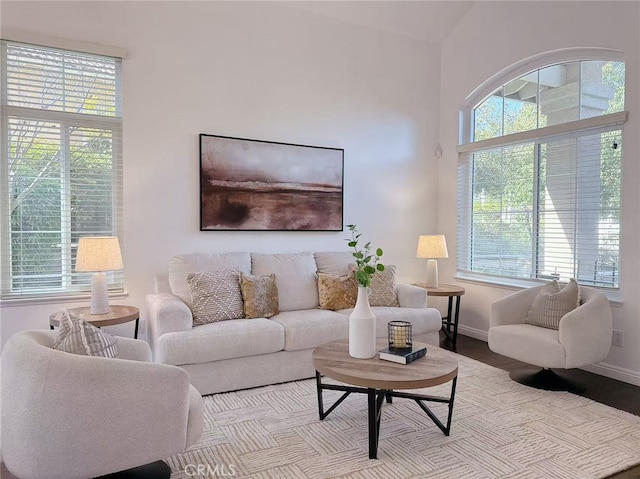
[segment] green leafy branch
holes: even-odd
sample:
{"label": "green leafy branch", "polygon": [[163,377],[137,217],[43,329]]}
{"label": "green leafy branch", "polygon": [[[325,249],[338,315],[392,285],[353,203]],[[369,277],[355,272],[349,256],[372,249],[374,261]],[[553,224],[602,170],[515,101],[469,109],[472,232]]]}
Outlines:
{"label": "green leafy branch", "polygon": [[362,249],[358,249],[358,245],[361,235],[357,230],[357,225],[346,225],[349,229],[351,233],[351,238],[347,239],[349,248],[353,248],[353,256],[356,262],[356,280],[360,286],[370,287],[373,275],[378,271],[384,271],[385,266],[379,262],[383,252],[382,248],[377,248],[374,255],[371,253],[372,247],[371,242],[367,242]]}

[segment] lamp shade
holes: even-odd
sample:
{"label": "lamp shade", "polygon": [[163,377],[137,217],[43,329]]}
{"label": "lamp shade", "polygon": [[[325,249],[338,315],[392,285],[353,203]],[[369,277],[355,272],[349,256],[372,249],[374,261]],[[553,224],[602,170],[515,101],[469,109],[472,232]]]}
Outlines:
{"label": "lamp shade", "polygon": [[444,235],[421,235],[419,238],[417,250],[417,257],[431,259],[448,258],[448,252],[445,237]]}
{"label": "lamp shade", "polygon": [[79,239],[75,270],[78,272],[96,272],[120,270],[124,268],[119,243],[117,237],[83,237]]}

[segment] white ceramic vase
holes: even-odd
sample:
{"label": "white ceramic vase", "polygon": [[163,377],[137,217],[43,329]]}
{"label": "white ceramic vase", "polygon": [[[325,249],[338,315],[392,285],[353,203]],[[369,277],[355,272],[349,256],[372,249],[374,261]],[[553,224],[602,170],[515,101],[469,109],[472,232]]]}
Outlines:
{"label": "white ceramic vase", "polygon": [[368,288],[362,286],[358,286],[358,293],[355,307],[349,317],[349,355],[355,358],[365,359],[374,357],[377,353],[376,346],[376,319],[370,307],[368,295]]}

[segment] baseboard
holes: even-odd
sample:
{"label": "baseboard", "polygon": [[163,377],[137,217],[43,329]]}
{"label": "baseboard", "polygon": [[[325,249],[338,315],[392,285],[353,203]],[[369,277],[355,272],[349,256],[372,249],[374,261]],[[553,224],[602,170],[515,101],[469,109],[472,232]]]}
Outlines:
{"label": "baseboard", "polygon": [[458,327],[458,333],[467,336],[486,342],[488,341],[488,334],[486,331],[466,326],[460,324]]}
{"label": "baseboard", "polygon": [[[631,384],[636,386],[640,386],[640,372],[635,371],[606,363],[600,362],[580,369],[596,374],[623,382]],[[458,333],[486,342],[488,341],[488,332],[462,325],[459,325],[458,329]]]}
{"label": "baseboard", "polygon": [[589,372],[614,379],[637,386],[640,386],[640,372],[635,371],[624,368],[606,363],[601,362],[593,365],[579,368]]}

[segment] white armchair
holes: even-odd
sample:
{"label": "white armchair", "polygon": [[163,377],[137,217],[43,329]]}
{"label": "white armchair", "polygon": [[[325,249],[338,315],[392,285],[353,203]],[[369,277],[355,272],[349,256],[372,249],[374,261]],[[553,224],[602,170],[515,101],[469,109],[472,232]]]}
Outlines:
{"label": "white armchair", "polygon": [[547,390],[564,390],[579,392],[584,390],[583,386],[552,371],[551,368],[570,369],[589,365],[604,360],[609,352],[612,335],[612,318],[608,298],[594,288],[580,287],[581,305],[564,315],[560,321],[558,330],[544,328],[523,322],[542,286],[519,291],[506,297],[492,305],[488,338],[489,349],[497,353],[544,369],[533,371],[529,370],[511,371],[511,378],[523,384]]}
{"label": "white armchair", "polygon": [[[2,456],[8,470],[19,478],[82,479],[123,471],[160,460],[181,452],[199,438],[203,427],[203,403],[199,392],[190,385],[187,373],[179,367],[152,363],[149,345],[143,341],[118,337],[118,359],[77,355],[52,349],[57,331],[22,331],[9,338],[2,353]],[[167,464],[159,463],[162,472],[169,473]]]}

